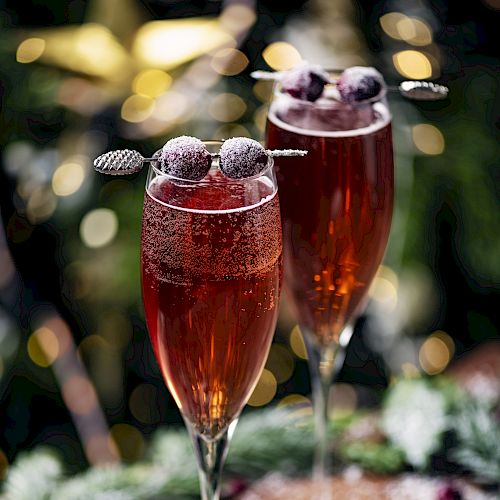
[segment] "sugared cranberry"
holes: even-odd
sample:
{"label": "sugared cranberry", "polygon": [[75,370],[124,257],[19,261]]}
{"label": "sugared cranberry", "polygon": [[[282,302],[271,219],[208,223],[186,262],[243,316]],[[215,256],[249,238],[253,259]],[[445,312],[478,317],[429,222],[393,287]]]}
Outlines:
{"label": "sugared cranberry", "polygon": [[337,88],[342,101],[350,103],[370,99],[377,96],[385,87],[385,83],[383,77],[375,68],[369,67],[355,66],[344,70],[337,82]]}
{"label": "sugared cranberry", "polygon": [[319,66],[304,63],[285,73],[281,80],[281,84],[283,91],[298,99],[314,102],[322,95],[325,86],[329,80],[329,74]]}
{"label": "sugared cranberry", "polygon": [[258,142],[252,139],[243,137],[227,139],[220,148],[220,168],[224,175],[230,178],[239,179],[253,176],[259,174],[268,165],[268,156],[264,147]]}
{"label": "sugared cranberry", "polygon": [[211,156],[207,149],[201,140],[188,136],[181,136],[170,140],[164,145],[159,157],[159,161],[162,171],[175,177],[188,180],[200,180],[204,178],[210,169],[211,163]]}

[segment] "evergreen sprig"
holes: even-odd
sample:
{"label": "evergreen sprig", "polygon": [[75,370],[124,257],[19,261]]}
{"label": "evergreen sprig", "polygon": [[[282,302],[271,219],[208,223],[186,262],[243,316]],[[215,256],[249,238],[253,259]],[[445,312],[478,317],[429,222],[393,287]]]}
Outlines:
{"label": "evergreen sprig", "polygon": [[473,474],[477,481],[489,483],[500,483],[500,424],[496,418],[494,413],[489,405],[474,401],[468,401],[459,411],[453,421],[453,426],[458,442],[456,448],[449,453],[453,459]]}
{"label": "evergreen sprig", "polygon": [[[329,427],[330,436],[336,444],[336,464],[355,463],[365,469],[376,473],[393,474],[412,466],[411,458],[416,456],[408,453],[407,447],[418,440],[420,432],[410,420],[418,405],[433,400],[432,408],[427,408],[425,415],[438,416],[439,424],[428,431],[428,437],[417,455],[421,471],[427,471],[430,455],[437,452],[445,455],[456,465],[460,465],[472,473],[474,479],[490,483],[498,482],[500,475],[500,429],[494,407],[457,394],[457,389],[442,381],[438,384],[419,379],[401,381],[390,388],[381,417],[377,413],[368,416],[374,423],[372,435],[353,439],[355,427],[367,417],[366,413],[355,414],[343,419],[334,419]],[[3,488],[2,500],[153,500],[160,498],[171,500],[184,500],[197,498],[199,489],[194,455],[187,432],[176,428],[161,431],[154,437],[145,460],[140,463],[101,468],[95,467],[73,477],[65,477],[61,460],[53,452],[43,448],[21,455],[11,467]],[[313,425],[310,415],[304,416],[303,412],[280,409],[254,411],[243,417],[237,427],[225,468],[225,478],[238,477],[251,481],[272,471],[290,475],[310,473],[313,451]],[[444,450],[443,430],[455,433],[457,446],[452,450]],[[405,428],[416,435],[404,438],[401,431]],[[400,417],[403,421],[391,427]]]}

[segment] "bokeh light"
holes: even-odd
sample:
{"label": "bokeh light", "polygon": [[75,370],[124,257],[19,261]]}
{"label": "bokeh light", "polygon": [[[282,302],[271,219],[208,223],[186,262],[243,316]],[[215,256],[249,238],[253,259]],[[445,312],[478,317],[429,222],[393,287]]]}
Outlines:
{"label": "bokeh light", "polygon": [[313,406],[311,400],[305,396],[298,394],[289,394],[280,400],[277,406],[280,408],[287,408],[287,410],[292,412],[295,417],[313,417]]}
{"label": "bokeh light", "polygon": [[262,105],[254,112],[253,119],[254,123],[258,130],[262,133],[264,133],[266,127],[268,110],[268,106],[266,105]]}
{"label": "bokeh light", "polygon": [[274,397],[276,393],[277,389],[277,381],[274,375],[268,369],[264,369],[256,386],[248,402],[248,405],[256,407],[263,406],[269,403]]}
{"label": "bokeh light", "polygon": [[217,20],[208,20],[204,18],[190,18],[188,19],[176,19],[150,22],[143,25],[137,32],[133,45],[133,53],[135,57],[152,67],[160,67],[166,69],[173,68],[208,52],[225,45],[234,47],[235,43],[234,38],[221,28]]}
{"label": "bokeh light", "polygon": [[404,50],[393,54],[393,62],[396,69],[402,76],[412,79],[419,80],[427,79],[431,77],[433,73],[433,67],[430,58],[424,53],[414,50]]}
{"label": "bokeh light", "polygon": [[57,207],[57,200],[53,193],[51,188],[46,186],[37,186],[30,192],[26,206],[26,216],[31,223],[36,224],[44,221],[50,218],[54,213]]}
{"label": "bokeh light", "polygon": [[74,162],[69,162],[61,165],[55,170],[52,179],[52,189],[57,196],[65,197],[73,194],[80,189],[85,178],[85,170],[81,163]]}
{"label": "bokeh light", "polygon": [[378,270],[376,275],[369,289],[369,294],[370,298],[376,301],[387,309],[392,311],[396,308],[398,299],[398,278],[395,272],[387,266],[381,265]]}
{"label": "bokeh light", "polygon": [[286,407],[301,406],[312,407],[312,403],[310,399],[304,395],[298,394],[289,394],[280,400],[277,406],[280,407]]}
{"label": "bokeh light", "polygon": [[393,39],[404,41],[411,45],[418,46],[424,46],[432,43],[432,30],[429,24],[420,18],[408,16],[398,12],[391,12],[382,16],[379,22],[384,32]]}
{"label": "bokeh light", "polygon": [[398,23],[408,18],[409,17],[399,12],[390,12],[380,17],[379,22],[381,26],[383,31],[390,37],[395,39],[400,40],[400,34],[398,28]]}
{"label": "bokeh light", "polygon": [[217,95],[209,102],[208,111],[211,116],[218,121],[223,122],[230,122],[238,120],[245,112],[247,107],[246,104],[240,96],[232,93],[222,93]]}
{"label": "bokeh light", "polygon": [[96,334],[92,334],[84,338],[80,343],[78,347],[78,352],[82,357],[84,359],[88,359],[88,357],[94,356],[101,350],[109,350],[110,346],[101,336]]}
{"label": "bokeh light", "polygon": [[273,83],[265,80],[259,80],[254,84],[252,89],[255,96],[262,102],[267,103],[270,99],[272,95],[273,89]]}
{"label": "bokeh light", "polygon": [[439,129],[433,125],[429,124],[417,124],[412,129],[412,139],[417,149],[423,153],[429,155],[438,155],[443,153],[445,149],[445,141],[443,136]]}
{"label": "bokeh light", "polygon": [[431,337],[435,337],[438,338],[444,342],[448,349],[450,353],[450,354],[452,358],[455,352],[455,343],[452,337],[446,332],[442,330],[435,330],[431,335]]}
{"label": "bokeh light", "polygon": [[143,457],[145,445],[144,438],[137,428],[128,424],[116,424],[111,429],[110,434],[119,451],[121,458],[126,461],[131,462]]}
{"label": "bokeh light", "polygon": [[189,105],[187,97],[183,94],[176,91],[170,90],[158,98],[153,114],[154,118],[163,122],[175,122],[179,123],[185,119]]}
{"label": "bokeh light", "polygon": [[33,62],[39,58],[43,53],[46,47],[46,43],[44,39],[33,37],[35,38],[29,38],[20,43],[17,49],[16,56],[16,60],[20,63],[29,63]]}
{"label": "bokeh light", "polygon": [[302,59],[300,54],[294,46],[286,42],[280,41],[269,44],[263,51],[262,56],[266,63],[274,70],[287,70],[292,68],[302,61]]}
{"label": "bokeh light", "polygon": [[162,94],[170,88],[172,81],[172,77],[164,71],[156,69],[148,69],[140,72],[133,80],[132,87],[133,93],[152,98],[157,97]]}
{"label": "bokeh light", "polygon": [[132,326],[129,318],[121,312],[108,310],[99,320],[97,330],[100,336],[105,339],[110,349],[117,350],[121,350],[127,347],[132,338]]}
{"label": "bokeh light", "polygon": [[118,231],[118,220],[116,214],[112,210],[105,208],[99,208],[89,211],[83,218],[80,225],[80,235],[83,242],[87,247],[94,248],[98,248],[109,244],[115,237]]}
{"label": "bokeh light", "polygon": [[416,46],[424,46],[432,44],[432,31],[430,26],[424,21],[417,18],[410,17],[400,20],[397,24],[397,28],[402,40],[406,41],[408,44]]}
{"label": "bokeh light", "polygon": [[266,364],[267,369],[272,372],[279,384],[286,382],[292,375],[294,370],[295,364],[292,354],[286,346],[275,342],[271,347],[269,355]]}
{"label": "bokeh light", "polygon": [[159,391],[154,385],[145,383],[137,386],[132,392],[129,399],[129,407],[132,414],[137,421],[147,424],[155,424],[160,421],[161,417],[159,406]]}
{"label": "bokeh light", "polygon": [[39,59],[48,64],[73,71],[79,74],[85,74],[104,78],[117,81],[127,76],[130,66],[126,64],[131,61],[125,49],[109,29],[100,23],[86,23],[78,25],[68,25],[63,28],[48,30],[44,31],[45,49]]}
{"label": "bokeh light", "polygon": [[96,408],[97,402],[97,398],[94,387],[87,378],[79,375],[73,375],[64,382],[62,389],[64,399],[69,409],[73,412],[79,415],[85,415],[91,413]]}
{"label": "bokeh light", "polygon": [[238,34],[250,28],[256,22],[256,14],[254,9],[250,5],[246,5],[243,3],[226,3],[219,19],[221,27],[231,33]]}
{"label": "bokeh light", "polygon": [[221,75],[232,76],[239,74],[249,65],[249,61],[245,54],[237,49],[229,48],[225,48],[217,51],[214,54],[211,62],[211,66],[215,71]]}
{"label": "bokeh light", "polygon": [[294,354],[301,359],[308,359],[307,352],[304,340],[302,334],[298,325],[293,327],[290,333],[289,339],[290,345]]}
{"label": "bokeh light", "polygon": [[44,367],[50,367],[60,354],[60,348],[58,339],[55,333],[47,327],[41,327],[32,333],[28,340],[27,347],[28,353],[32,361],[39,366]]}
{"label": "bokeh light", "polygon": [[401,365],[401,371],[404,377],[407,378],[415,378],[420,376],[420,371],[418,367],[412,363],[406,362]]}
{"label": "bokeh light", "polygon": [[422,368],[428,375],[435,375],[442,372],[448,365],[452,358],[454,351],[454,343],[450,336],[446,333],[441,331],[437,331],[428,337],[423,343],[419,351],[419,361]]}
{"label": "bokeh light", "polygon": [[147,119],[153,112],[155,102],[152,98],[145,95],[134,94],[130,96],[123,102],[121,110],[121,116],[123,120],[134,123],[138,123]]}

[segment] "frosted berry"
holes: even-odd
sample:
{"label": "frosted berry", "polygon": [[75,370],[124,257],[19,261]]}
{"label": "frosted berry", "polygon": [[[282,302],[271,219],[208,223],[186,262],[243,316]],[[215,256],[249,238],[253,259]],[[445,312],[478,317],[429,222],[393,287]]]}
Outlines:
{"label": "frosted berry", "polygon": [[262,145],[253,139],[242,137],[227,139],[222,145],[220,151],[220,168],[224,175],[230,178],[239,179],[253,176],[258,174],[264,170],[268,163],[268,154]]}
{"label": "frosted berry", "polygon": [[188,180],[200,180],[204,178],[210,169],[211,163],[211,155],[202,141],[196,138],[188,136],[181,136],[169,140],[163,147],[159,157],[159,161],[162,171],[175,177]]}
{"label": "frosted berry", "polygon": [[383,77],[375,68],[369,67],[354,66],[350,68],[345,69],[337,82],[337,89],[341,97],[342,101],[350,103],[370,99],[377,96],[385,87],[385,83]]}
{"label": "frosted berry", "polygon": [[322,95],[325,86],[329,80],[329,76],[327,72],[323,70],[320,66],[304,63],[285,73],[281,79],[281,83],[283,91],[298,99],[314,102]]}

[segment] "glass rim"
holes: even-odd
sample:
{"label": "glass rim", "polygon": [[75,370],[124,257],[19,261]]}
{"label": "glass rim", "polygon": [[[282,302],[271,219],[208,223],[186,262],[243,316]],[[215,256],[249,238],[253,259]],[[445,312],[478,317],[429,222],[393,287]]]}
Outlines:
{"label": "glass rim", "polygon": [[[207,179],[208,173],[212,170],[217,168],[220,170],[218,163],[219,156],[216,153],[216,156],[212,156],[210,168],[205,176],[201,179],[197,180],[181,178],[167,173],[157,167],[158,161],[154,160],[150,162],[149,169],[154,171],[155,175],[166,178],[174,182],[186,183],[189,185],[199,185],[208,184],[212,185],[217,184],[223,185],[232,184],[240,184],[255,180],[268,174],[272,169],[274,165],[274,158],[270,155],[267,156],[268,159],[265,168],[260,172],[250,177],[234,178],[225,176],[222,172],[223,178],[221,179]],[[214,140],[202,140],[203,144],[208,145],[222,145],[225,140]],[[152,158],[157,158],[161,151],[160,147],[152,156]]]}

